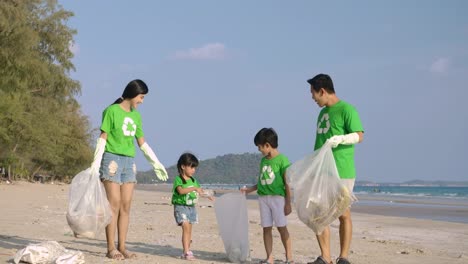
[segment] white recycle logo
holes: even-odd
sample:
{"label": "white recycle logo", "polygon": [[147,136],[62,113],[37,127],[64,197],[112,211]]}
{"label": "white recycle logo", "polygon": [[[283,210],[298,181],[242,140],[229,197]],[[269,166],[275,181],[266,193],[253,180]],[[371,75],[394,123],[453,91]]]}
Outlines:
{"label": "white recycle logo", "polygon": [[262,168],[262,172],[260,176],[261,182],[262,185],[271,184],[272,184],[275,178],[275,175],[271,167],[272,166],[266,165]]}
{"label": "white recycle logo", "polygon": [[[330,128],[329,114],[328,113],[324,113],[320,121],[318,123],[317,130],[317,134],[324,134],[328,132]],[[325,127],[322,127],[322,122],[326,122]]]}
{"label": "white recycle logo", "polygon": [[137,127],[134,121],[129,117],[125,117],[122,128],[124,136],[135,136],[136,131],[136,127]]}

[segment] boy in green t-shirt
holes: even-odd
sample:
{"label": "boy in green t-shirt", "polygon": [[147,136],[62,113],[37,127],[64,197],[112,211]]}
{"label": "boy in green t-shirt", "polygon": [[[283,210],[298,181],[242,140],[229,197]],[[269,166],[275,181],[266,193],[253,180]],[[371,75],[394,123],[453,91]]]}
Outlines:
{"label": "boy in green t-shirt", "polygon": [[257,184],[251,187],[241,189],[242,192],[247,194],[256,190],[259,196],[259,205],[264,242],[267,258],[260,263],[274,263],[272,252],[273,239],[272,234],[272,228],[275,224],[281,236],[282,242],[286,252],[286,263],[293,263],[292,258],[291,241],[287,226],[287,217],[291,212],[290,190],[286,180],[286,170],[290,165],[288,158],[284,155],[279,153],[278,149],[278,137],[275,131],[271,128],[262,128],[256,135],[254,139],[255,144],[264,157],[262,159],[260,165],[260,172]]}
{"label": "boy in green t-shirt", "polygon": [[[174,216],[177,224],[182,227],[182,239],[183,253],[182,258],[188,260],[196,260],[190,248],[192,231],[192,224],[198,223],[198,216],[195,205],[197,204],[199,196],[204,194],[204,192],[197,180],[193,176],[199,163],[198,159],[192,153],[185,153],[180,156],[177,165],[179,175],[174,180],[172,192],[172,203],[174,206]],[[211,200],[215,199],[211,196],[207,197]]]}
{"label": "boy in green t-shirt", "polygon": [[[332,80],[327,74],[320,74],[307,81],[310,85],[313,100],[317,103],[319,107],[323,107],[318,117],[316,138],[314,150],[321,148],[326,141],[330,141],[333,146],[333,153],[340,178],[344,186],[346,186],[352,195],[356,175],[354,161],[354,144],[361,142],[363,139],[363,128],[358,114],[355,108],[351,105],[341,100],[336,96]],[[339,231],[341,250],[340,255],[336,261],[336,264],[349,264],[348,257],[352,234],[352,224],[350,207],[339,217],[340,223],[340,233]],[[332,263],[330,251],[330,231],[328,226],[317,238],[321,251],[321,255],[313,262],[309,264],[325,264]]]}

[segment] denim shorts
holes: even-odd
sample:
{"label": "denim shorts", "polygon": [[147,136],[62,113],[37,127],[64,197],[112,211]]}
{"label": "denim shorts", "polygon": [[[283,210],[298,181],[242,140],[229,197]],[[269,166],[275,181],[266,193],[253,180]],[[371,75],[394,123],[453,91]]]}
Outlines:
{"label": "denim shorts", "polygon": [[176,222],[178,225],[182,225],[183,222],[187,222],[187,221],[191,224],[199,223],[198,222],[198,215],[195,206],[191,206],[179,205],[175,204],[177,205],[174,205],[174,215]]}
{"label": "denim shorts", "polygon": [[120,185],[126,183],[136,183],[136,166],[133,157],[118,155],[109,152],[105,152],[103,155],[100,168],[100,177],[101,181],[109,181],[117,183]]}

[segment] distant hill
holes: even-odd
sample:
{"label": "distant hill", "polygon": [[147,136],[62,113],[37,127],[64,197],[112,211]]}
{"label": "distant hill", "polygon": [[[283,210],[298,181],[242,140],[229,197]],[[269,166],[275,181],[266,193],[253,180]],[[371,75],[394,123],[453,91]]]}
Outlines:
{"label": "distant hill", "polygon": [[[203,184],[213,184],[217,183],[226,184],[252,184],[256,183],[259,170],[259,164],[262,157],[261,154],[246,153],[242,154],[228,154],[205,160],[201,160],[196,172],[195,177]],[[156,183],[154,173],[151,169],[150,171],[138,172],[137,177],[137,181],[140,183]],[[176,164],[166,169],[169,175],[168,183],[173,181],[173,180],[178,174]]]}
{"label": "distant hill", "polygon": [[[201,160],[195,176],[203,184],[255,184],[259,171],[259,164],[262,157],[260,153],[244,153],[242,154],[228,154],[205,160]],[[455,186],[468,186],[468,181],[436,181],[414,180],[398,183],[387,183],[367,181],[362,181],[356,180],[356,186],[438,186],[442,187]],[[138,172],[137,179],[139,183],[156,183],[161,182],[155,178],[153,170]],[[172,183],[174,177],[178,175],[177,168],[173,165],[167,169],[169,176],[168,182]]]}

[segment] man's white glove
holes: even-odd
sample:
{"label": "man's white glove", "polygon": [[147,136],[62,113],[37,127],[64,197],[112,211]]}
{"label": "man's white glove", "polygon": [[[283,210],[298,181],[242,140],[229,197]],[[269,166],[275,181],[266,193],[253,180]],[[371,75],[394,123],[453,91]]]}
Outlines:
{"label": "man's white glove", "polygon": [[359,134],[355,132],[353,133],[348,134],[344,135],[337,135],[333,136],[327,140],[327,141],[331,143],[332,147],[335,148],[340,144],[349,145],[355,144],[359,142]]}
{"label": "man's white glove", "polygon": [[159,180],[165,181],[168,179],[168,175],[164,167],[158,159],[154,152],[153,151],[147,143],[145,142],[140,148],[144,154],[144,155],[148,161],[153,167],[154,171]]}
{"label": "man's white glove", "polygon": [[99,174],[99,171],[101,164],[102,157],[105,150],[106,140],[100,137],[97,140],[95,152],[93,161],[91,165],[91,173],[95,174]]}

